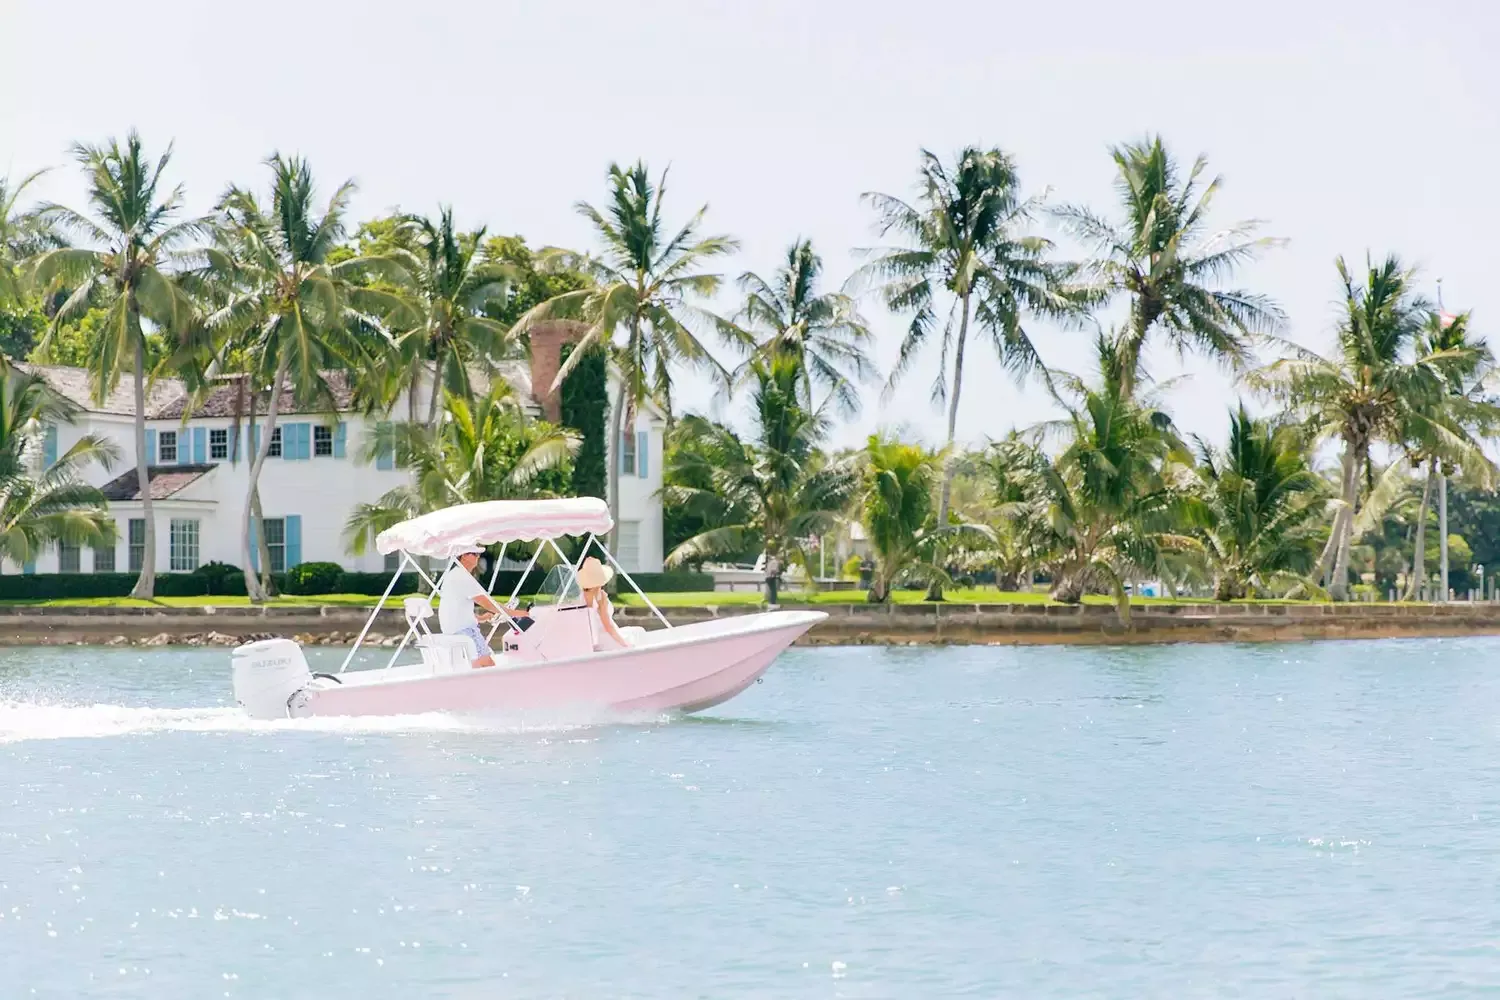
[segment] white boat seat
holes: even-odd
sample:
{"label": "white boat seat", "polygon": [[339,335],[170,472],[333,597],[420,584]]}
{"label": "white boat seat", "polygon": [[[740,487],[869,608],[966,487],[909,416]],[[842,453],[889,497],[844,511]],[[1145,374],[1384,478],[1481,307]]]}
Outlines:
{"label": "white boat seat", "polygon": [[478,654],[475,645],[469,636],[456,634],[424,633],[416,638],[415,645],[424,663],[435,673],[457,672],[470,669]]}
{"label": "white boat seat", "polygon": [[434,612],[430,599],[424,596],[404,597],[403,608],[408,624],[413,625],[431,618]]}

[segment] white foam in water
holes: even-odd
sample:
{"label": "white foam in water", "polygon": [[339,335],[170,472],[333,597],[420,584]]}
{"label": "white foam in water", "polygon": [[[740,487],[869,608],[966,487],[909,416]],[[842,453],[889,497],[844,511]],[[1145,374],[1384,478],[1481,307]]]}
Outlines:
{"label": "white foam in water", "polygon": [[343,734],[458,733],[513,733],[567,731],[601,724],[661,721],[657,719],[596,718],[559,720],[525,719],[439,713],[396,716],[327,717],[264,721],[250,719],[239,707],[159,708],[102,704],[78,705],[7,701],[0,703],[0,744],[32,740],[111,737],[162,732],[247,733],[321,732]]}

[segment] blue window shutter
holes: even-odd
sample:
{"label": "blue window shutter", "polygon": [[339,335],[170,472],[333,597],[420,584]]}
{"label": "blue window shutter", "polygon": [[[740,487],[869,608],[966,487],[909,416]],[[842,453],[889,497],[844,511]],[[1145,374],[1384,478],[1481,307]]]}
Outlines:
{"label": "blue window shutter", "polygon": [[333,457],[337,459],[343,459],[346,455],[346,449],[347,427],[346,423],[339,421],[334,429],[333,446]]}
{"label": "blue window shutter", "polygon": [[257,519],[252,515],[249,530],[249,551],[251,568],[253,572],[259,572],[258,525]]}
{"label": "blue window shutter", "polygon": [[300,429],[302,425],[296,423],[282,424],[282,450],[284,459],[293,461],[302,459],[300,448]]}
{"label": "blue window shutter", "polygon": [[236,426],[230,426],[226,431],[228,453],[228,457],[231,462],[237,462],[240,456],[240,451],[241,447],[240,443],[239,428]]}
{"label": "blue window shutter", "polygon": [[27,575],[34,575],[36,572],[36,565],[34,561],[27,561],[23,566],[23,573]]}
{"label": "blue window shutter", "polygon": [[262,438],[262,429],[260,425],[256,424],[253,429],[249,458],[252,462],[259,456]]}
{"label": "blue window shutter", "polygon": [[56,425],[47,425],[44,433],[43,462],[44,468],[49,468],[57,462],[58,442],[58,433]]}
{"label": "blue window shutter", "polygon": [[155,465],[157,461],[157,431],[153,429],[147,429],[145,433],[146,447],[146,465]]}
{"label": "blue window shutter", "polygon": [[196,464],[201,464],[207,462],[207,428],[197,427],[192,429],[192,461]]}
{"label": "blue window shutter", "polygon": [[[384,447],[377,453],[376,460],[376,468],[380,470],[391,470],[395,468],[394,455],[390,448]],[[377,434],[387,433],[385,429],[389,427],[389,423],[383,422],[377,425]]]}
{"label": "blue window shutter", "polygon": [[636,459],[637,465],[637,476],[646,479],[648,472],[649,432],[641,431],[637,433]]}
{"label": "blue window shutter", "polygon": [[186,464],[190,462],[190,453],[191,445],[190,436],[186,429],[180,427],[176,430],[177,448],[174,464]]}
{"label": "blue window shutter", "polygon": [[300,515],[287,515],[284,520],[285,528],[285,563],[288,570],[302,562],[301,545],[302,535],[301,530]]}
{"label": "blue window shutter", "polygon": [[312,436],[312,423],[304,422],[297,425],[298,429],[298,459],[306,461],[311,460],[312,454],[311,440]]}

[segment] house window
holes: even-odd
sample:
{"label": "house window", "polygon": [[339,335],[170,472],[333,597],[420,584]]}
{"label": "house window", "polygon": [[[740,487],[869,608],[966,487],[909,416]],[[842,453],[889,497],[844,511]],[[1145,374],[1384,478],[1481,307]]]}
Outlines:
{"label": "house window", "polygon": [[614,554],[622,566],[635,570],[640,567],[640,520],[621,520]]}
{"label": "house window", "polygon": [[635,476],[637,472],[636,435],[628,429],[622,433],[621,446],[621,476]]}
{"label": "house window", "polygon": [[130,519],[128,525],[128,567],[130,572],[137,573],[141,571],[144,562],[145,540],[145,519]]}
{"label": "house window", "polygon": [[191,572],[199,566],[199,520],[173,519],[170,522],[169,569],[173,572]]}
{"label": "house window", "polygon": [[161,431],[159,435],[159,460],[161,464],[176,464],[178,460],[178,435],[176,431]]}
{"label": "house window", "polygon": [[331,457],[333,453],[333,432],[331,428],[319,425],[315,425],[313,429],[313,453],[315,457]]}
{"label": "house window", "polygon": [[393,552],[385,554],[384,561],[384,571],[388,573],[394,573],[400,565],[400,552]]}
{"label": "house window", "polygon": [[224,460],[228,458],[228,428],[215,428],[209,430],[209,446],[210,452],[209,456],[211,460]]}
{"label": "house window", "polygon": [[116,568],[116,553],[113,544],[106,547],[94,547],[93,552],[93,570],[97,573],[114,573]]}
{"label": "house window", "polygon": [[282,517],[273,519],[263,519],[263,524],[266,546],[269,552],[270,571],[274,573],[284,572],[286,567],[285,521]]}
{"label": "house window", "polygon": [[269,446],[268,457],[282,457],[282,428],[278,427],[272,431]]}
{"label": "house window", "polygon": [[58,546],[59,558],[59,573],[80,573],[81,551],[80,546],[60,541]]}

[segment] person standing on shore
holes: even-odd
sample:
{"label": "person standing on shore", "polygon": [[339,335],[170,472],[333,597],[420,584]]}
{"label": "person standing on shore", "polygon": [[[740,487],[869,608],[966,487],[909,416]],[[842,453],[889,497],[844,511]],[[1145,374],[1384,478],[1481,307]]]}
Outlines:
{"label": "person standing on shore", "polygon": [[768,606],[775,608],[778,603],[779,578],[781,569],[779,560],[775,554],[769,554],[764,563],[765,584]]}

